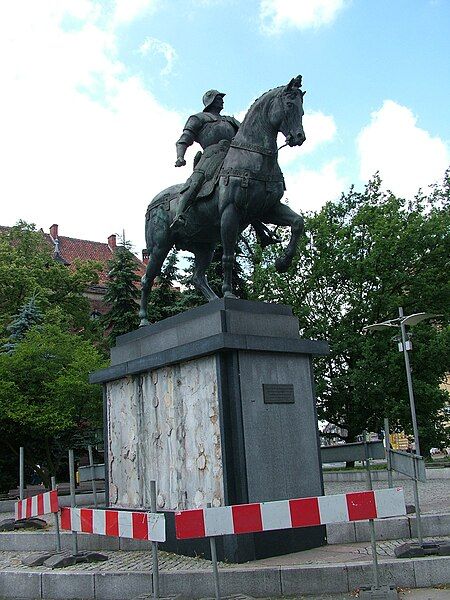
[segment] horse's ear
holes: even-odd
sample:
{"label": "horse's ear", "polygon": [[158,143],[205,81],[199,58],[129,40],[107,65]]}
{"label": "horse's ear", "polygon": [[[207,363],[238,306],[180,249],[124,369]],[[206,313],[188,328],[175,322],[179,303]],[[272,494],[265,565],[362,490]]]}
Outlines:
{"label": "horse's ear", "polygon": [[291,80],[289,83],[286,87],[286,91],[289,91],[293,89],[294,88],[300,88],[302,84],[302,77],[303,76],[299,75],[296,77],[291,79]]}
{"label": "horse's ear", "polygon": [[294,86],[295,78],[292,78],[291,80],[286,87],[286,91],[291,91]]}
{"label": "horse's ear", "polygon": [[306,91],[301,91],[302,97],[304,97],[306,93]]}

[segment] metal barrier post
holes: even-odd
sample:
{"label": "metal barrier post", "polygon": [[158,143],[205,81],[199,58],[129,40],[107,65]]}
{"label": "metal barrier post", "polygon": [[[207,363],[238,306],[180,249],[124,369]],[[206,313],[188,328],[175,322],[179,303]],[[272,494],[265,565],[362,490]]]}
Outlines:
{"label": "metal barrier post", "polygon": [[[211,556],[213,569],[215,592],[215,599],[220,600],[221,598],[220,593],[219,576],[217,556],[216,543],[216,537],[210,537],[210,546]],[[210,508],[212,503],[208,502],[206,507]]]}
{"label": "metal barrier post", "polygon": [[19,452],[19,499],[22,500],[24,499],[24,447],[20,447]]}
{"label": "metal barrier post", "polygon": [[415,503],[416,521],[417,533],[418,541],[421,546],[423,545],[423,541],[421,520],[421,516],[419,496],[418,485],[418,465],[417,463],[418,459],[417,455],[414,455],[414,476],[413,483]]}
{"label": "metal barrier post", "polygon": [[[76,507],[75,482],[75,474],[74,453],[71,448],[69,451],[69,477],[70,485],[71,503],[71,507],[74,508]],[[78,547],[77,532],[72,531],[72,542],[73,554],[76,555],[78,554]]]}
{"label": "metal barrier post", "polygon": [[90,464],[92,491],[93,492],[94,508],[97,508],[97,488],[95,478],[95,473],[93,455],[93,450],[91,445],[88,445],[89,464]]}
{"label": "metal barrier post", "polygon": [[[379,572],[376,542],[376,538],[374,521],[373,519],[369,519],[370,534],[371,538],[372,553],[373,571],[374,585],[375,589],[380,589],[379,581],[380,583]],[[363,437],[365,453],[365,463],[368,491],[373,489],[371,474],[370,469],[370,458],[369,451],[367,443],[367,431],[363,431]]]}
{"label": "metal barrier post", "polygon": [[391,456],[390,452],[391,448],[390,442],[389,423],[388,418],[385,418],[384,421],[385,446],[386,452],[387,463],[388,481],[388,487],[391,488],[393,487],[393,480],[392,471]]}
{"label": "metal barrier post", "polygon": [[[54,513],[54,517],[56,532],[56,550],[57,552],[61,552],[61,541],[59,523],[58,513]],[[51,480],[51,486],[52,490],[56,490],[57,489],[56,482],[56,477],[52,475]]]}
{"label": "metal barrier post", "polygon": [[[159,575],[158,552],[158,542],[152,542],[152,568],[153,590],[153,597],[157,600],[159,597]],[[152,513],[156,513],[157,507],[156,485],[156,481],[152,480],[150,482],[150,507]]]}

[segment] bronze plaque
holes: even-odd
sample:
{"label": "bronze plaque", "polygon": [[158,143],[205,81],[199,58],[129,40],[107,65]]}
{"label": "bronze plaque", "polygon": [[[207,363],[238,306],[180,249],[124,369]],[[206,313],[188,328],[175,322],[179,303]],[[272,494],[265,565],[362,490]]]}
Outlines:
{"label": "bronze plaque", "polygon": [[263,384],[263,393],[264,403],[269,404],[290,404],[295,402],[294,395],[294,386],[291,384]]}

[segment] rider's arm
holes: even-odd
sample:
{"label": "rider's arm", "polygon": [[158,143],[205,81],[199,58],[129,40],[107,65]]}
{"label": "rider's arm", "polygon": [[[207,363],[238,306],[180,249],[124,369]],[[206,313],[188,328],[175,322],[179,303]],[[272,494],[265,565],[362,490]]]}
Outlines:
{"label": "rider's arm", "polygon": [[184,158],[187,148],[195,142],[197,138],[197,135],[200,131],[203,125],[199,119],[194,114],[187,121],[182,134],[176,144],[177,158],[176,166],[181,166],[186,164]]}

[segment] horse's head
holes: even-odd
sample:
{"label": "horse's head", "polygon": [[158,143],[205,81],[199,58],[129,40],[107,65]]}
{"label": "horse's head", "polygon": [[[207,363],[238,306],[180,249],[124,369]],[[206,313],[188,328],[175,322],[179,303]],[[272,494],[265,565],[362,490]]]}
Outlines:
{"label": "horse's head", "polygon": [[285,86],[280,88],[272,103],[270,118],[274,126],[286,136],[286,143],[290,146],[298,146],[302,145],[306,138],[303,128],[302,119],[304,113],[303,108],[303,96],[306,94],[301,89],[302,76],[295,77]]}

